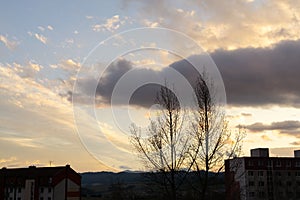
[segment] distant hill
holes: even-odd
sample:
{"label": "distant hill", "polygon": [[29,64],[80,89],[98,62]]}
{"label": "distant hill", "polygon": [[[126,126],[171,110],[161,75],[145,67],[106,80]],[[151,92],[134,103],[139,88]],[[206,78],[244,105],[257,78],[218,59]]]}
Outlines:
{"label": "distant hill", "polygon": [[146,178],[144,177],[145,173],[139,172],[133,172],[128,171],[124,172],[120,172],[118,173],[110,172],[89,172],[83,173],[81,174],[82,178],[82,186],[94,185],[105,184],[113,184],[118,182],[127,183],[133,183],[142,181]]}
{"label": "distant hill", "polygon": [[[112,172],[89,172],[81,173],[82,179],[82,186],[90,185],[105,184],[113,184],[118,182],[127,183],[133,183],[141,181],[147,181],[146,174],[148,173],[142,172],[123,171],[123,172],[116,173]],[[219,173],[218,178],[221,182],[224,178],[224,173]],[[212,177],[216,176],[216,174],[212,172],[210,172],[209,176]],[[194,176],[196,175],[192,173],[194,172],[190,172],[190,176]]]}
{"label": "distant hill", "polygon": [[[82,195],[88,197],[97,197],[103,199],[112,199],[112,196],[117,194],[124,193],[122,195],[143,197],[148,196],[148,198],[137,198],[140,199],[153,199],[153,196],[149,197],[149,193],[151,196],[154,192],[149,190],[155,186],[155,184],[149,177],[149,173],[145,172],[137,172],[126,171],[117,173],[111,172],[89,172],[81,173],[82,179]],[[224,190],[224,173],[219,173],[217,177],[216,174],[211,172],[209,175],[210,179],[219,189]],[[190,190],[190,183],[195,183],[199,180],[195,172],[190,172],[187,177],[185,183],[182,187],[184,191]],[[117,197],[113,199],[118,199]]]}

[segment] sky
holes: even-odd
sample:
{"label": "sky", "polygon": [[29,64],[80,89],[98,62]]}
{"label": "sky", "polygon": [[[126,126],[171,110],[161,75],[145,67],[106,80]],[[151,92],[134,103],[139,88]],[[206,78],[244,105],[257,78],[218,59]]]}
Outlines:
{"label": "sky", "polygon": [[142,169],[129,141],[129,129],[131,122],[146,127],[149,122],[149,116],[154,114],[153,98],[158,87],[167,77],[177,88],[183,103],[189,102],[192,95],[188,83],[195,78],[195,70],[206,70],[216,83],[222,103],[227,102],[226,111],[230,125],[233,130],[240,124],[245,127],[246,134],[243,147],[243,155],[247,156],[251,148],[268,147],[272,156],[293,156],[293,149],[300,149],[300,68],[299,64],[300,52],[300,2],[291,0],[231,0],[227,1],[209,0],[192,1],[170,0],[136,1],[138,0],[90,1],[73,0],[59,1],[14,1],[3,1],[0,10],[0,167],[49,166],[57,166],[69,164],[77,171],[104,171],[137,170]]}

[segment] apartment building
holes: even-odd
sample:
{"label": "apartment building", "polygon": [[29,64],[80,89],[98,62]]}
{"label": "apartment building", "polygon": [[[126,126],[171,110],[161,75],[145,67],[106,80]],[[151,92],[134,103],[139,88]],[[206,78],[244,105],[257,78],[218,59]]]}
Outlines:
{"label": "apartment building", "polygon": [[31,166],[27,168],[13,168],[15,169],[2,168],[0,171],[0,199],[9,200],[80,200],[81,182],[81,176],[70,167],[70,164],[65,166],[57,167],[43,167],[39,168],[34,166]]}
{"label": "apartment building", "polygon": [[269,157],[269,149],[265,148],[251,149],[251,157],[241,157],[230,159],[225,161],[225,168],[226,198],[232,200],[255,200],[259,199],[272,200],[300,200],[300,150],[294,152],[294,157]]}

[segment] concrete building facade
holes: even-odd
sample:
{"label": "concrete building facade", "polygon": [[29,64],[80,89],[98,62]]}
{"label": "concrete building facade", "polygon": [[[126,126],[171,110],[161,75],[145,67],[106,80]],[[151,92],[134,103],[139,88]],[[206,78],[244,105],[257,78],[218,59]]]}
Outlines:
{"label": "concrete building facade", "polygon": [[254,200],[258,199],[273,200],[300,200],[300,151],[294,151],[294,157],[269,157],[269,149],[265,148],[260,148],[251,150],[251,157],[243,157],[231,159],[225,161],[225,171],[226,193],[226,198],[232,200]]}
{"label": "concrete building facade", "polygon": [[18,168],[12,169],[2,168],[0,171],[0,199],[9,200],[81,200],[81,176],[76,172],[68,165],[60,167],[44,167],[38,168],[34,166],[30,166],[29,168]]}

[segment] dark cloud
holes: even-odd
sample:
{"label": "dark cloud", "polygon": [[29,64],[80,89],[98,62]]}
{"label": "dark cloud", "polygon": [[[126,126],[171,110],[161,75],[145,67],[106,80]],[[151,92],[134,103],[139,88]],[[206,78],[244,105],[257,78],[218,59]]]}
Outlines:
{"label": "dark cloud", "polygon": [[[300,107],[300,77],[300,64],[299,60],[300,56],[300,40],[297,41],[286,41],[279,43],[271,48],[252,48],[240,49],[232,51],[220,50],[211,53],[211,56],[218,67],[221,73],[226,89],[227,101],[230,105],[237,106],[257,106],[278,105]],[[112,93],[117,83],[124,74],[134,69],[135,71],[131,79],[127,81],[128,87],[135,81],[139,79],[147,79],[150,77],[166,77],[170,76],[170,69],[174,69],[181,73],[191,84],[200,75],[191,64],[185,60],[181,60],[170,65],[160,71],[142,68],[137,69],[130,61],[123,59],[119,59],[111,64],[105,71],[100,80],[96,89],[96,96],[101,97],[101,102],[109,105]],[[143,106],[148,106],[153,104],[158,90],[160,86],[156,84],[146,84],[136,90],[129,101],[133,104]],[[81,80],[81,88],[84,93],[95,94],[91,85],[95,85],[96,80],[90,79],[85,80]],[[190,56],[195,62],[203,63],[204,57],[199,55]],[[119,93],[119,104],[127,104],[121,97],[126,95],[127,89]],[[178,90],[186,90],[183,88],[174,88]],[[243,116],[250,116],[246,114]]]}
{"label": "dark cloud", "polygon": [[[102,101],[107,104],[110,104],[111,102],[113,91],[118,83],[118,81],[121,81],[122,87],[126,88],[120,91],[115,93],[114,99],[116,104],[127,104],[126,99],[122,98],[131,90],[129,89],[135,85],[134,82],[138,82],[140,80],[154,80],[154,82],[145,84],[138,84],[138,88],[134,91],[130,99],[129,103],[132,105],[136,105],[146,107],[148,107],[156,103],[157,95],[162,85],[164,85],[165,80],[169,88],[173,88],[173,84],[171,84],[183,79],[190,84],[194,84],[195,81],[199,74],[195,68],[186,60],[181,60],[170,65],[170,66],[163,68],[159,71],[154,70],[145,68],[135,68],[133,64],[129,60],[119,59],[112,63],[106,70],[100,80],[97,86],[96,95],[101,97]],[[88,91],[87,87],[94,84],[94,81],[88,80],[82,81],[85,86],[83,85],[84,91]],[[185,93],[185,86],[179,84],[178,87],[174,87],[175,90],[180,93]],[[184,77],[182,78],[173,76],[174,71],[178,72]],[[163,80],[161,85],[155,81],[155,80]],[[125,77],[128,79],[122,80],[120,79]],[[194,57],[194,59],[199,59],[199,57]]]}
{"label": "dark cloud", "polygon": [[[119,59],[111,64],[107,69],[101,78],[98,85],[96,91],[96,95],[102,96],[102,101],[107,104],[110,104],[112,96],[113,91],[117,83],[123,75],[133,69],[134,69],[133,64],[129,61],[123,59]],[[155,84],[147,84],[145,85],[141,85],[133,94],[129,102],[131,104],[133,104],[146,107],[155,103],[156,94],[159,90],[159,86]],[[145,77],[154,76],[158,73],[152,70],[142,68],[135,71],[137,77]],[[116,94],[118,95],[116,99],[118,104],[126,104],[126,102],[122,102],[122,96],[126,96],[122,92],[126,93],[130,90],[124,90]],[[135,81],[135,78],[126,82],[126,84],[130,85],[129,81]]]}
{"label": "dark cloud", "polygon": [[295,136],[300,137],[300,121],[292,120],[286,120],[288,121],[273,122],[270,124],[264,124],[260,122],[255,123],[250,125],[245,126],[245,128],[251,131],[256,132],[261,132],[265,131],[274,130],[278,131],[283,134],[286,134]]}
{"label": "dark cloud", "polygon": [[100,95],[105,98],[104,99],[105,101],[110,102],[111,95],[114,88],[118,80],[127,72],[132,69],[132,64],[131,62],[124,59],[119,59],[111,64],[104,73],[99,82],[96,92],[97,95]]}
{"label": "dark cloud", "polygon": [[222,75],[226,89],[228,103],[236,106],[238,105],[245,106],[260,106],[276,104],[300,107],[300,81],[299,77],[300,73],[300,64],[299,60],[300,56],[300,40],[297,41],[288,41],[282,42],[271,48],[249,48],[230,51],[220,50],[213,53],[211,55],[218,67]]}
{"label": "dark cloud", "polygon": [[129,170],[133,169],[129,167],[124,165],[119,166],[119,169],[124,170]]}

